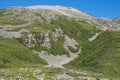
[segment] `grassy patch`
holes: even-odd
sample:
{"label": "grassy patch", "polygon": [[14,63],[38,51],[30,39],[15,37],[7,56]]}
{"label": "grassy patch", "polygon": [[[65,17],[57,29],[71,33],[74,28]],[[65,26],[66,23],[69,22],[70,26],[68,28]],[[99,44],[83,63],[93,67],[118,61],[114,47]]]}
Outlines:
{"label": "grassy patch", "polygon": [[64,37],[59,37],[57,41],[56,41],[51,40],[50,44],[51,42],[51,47],[48,51],[49,53],[54,55],[58,55],[67,54],[65,55],[69,56],[69,53],[65,50],[63,46],[64,42]]}
{"label": "grassy patch", "polygon": [[0,68],[11,67],[30,67],[40,65],[42,65],[47,64],[45,63],[47,62],[42,59],[38,57],[39,56],[33,53],[32,52],[29,48],[25,47],[25,46],[15,39],[6,39],[0,38]]}

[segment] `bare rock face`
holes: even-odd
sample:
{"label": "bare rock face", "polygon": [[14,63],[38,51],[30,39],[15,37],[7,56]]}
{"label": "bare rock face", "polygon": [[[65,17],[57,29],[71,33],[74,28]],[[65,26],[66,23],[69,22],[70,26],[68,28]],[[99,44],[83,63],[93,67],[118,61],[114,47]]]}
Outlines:
{"label": "bare rock face", "polygon": [[[92,24],[94,24],[100,27],[102,26],[109,27],[117,26],[118,29],[120,26],[120,19],[119,17],[114,19],[102,18],[97,18],[93,16],[88,14],[76,9],[70,7],[56,6],[30,6],[28,7],[13,7],[7,8],[5,13],[3,14],[6,14],[8,18],[12,18],[11,19],[15,17],[16,17],[17,20],[23,20],[28,22],[32,22],[31,23],[36,20],[40,20],[38,21],[42,22],[45,20],[49,22],[52,20],[56,20],[61,16],[65,16],[78,19],[84,20],[89,23]],[[12,15],[9,15],[10,14]],[[44,20],[43,19],[44,17]]]}
{"label": "bare rock face", "polygon": [[29,33],[27,35],[23,40],[23,42],[26,46],[31,47],[35,47],[37,45],[44,46],[42,47],[50,48],[51,47],[50,42],[51,39],[55,41],[56,41],[59,39],[57,38],[64,35],[64,32],[60,29],[55,29],[55,31],[54,32],[48,31],[43,32]]}
{"label": "bare rock face", "polygon": [[31,47],[35,47],[35,45],[39,45],[49,48],[50,46],[49,40],[50,41],[49,37],[49,33],[47,32],[43,32],[45,33],[36,33],[30,34],[32,33],[29,34],[28,32],[27,37],[24,38],[23,41],[26,46]]}
{"label": "bare rock face", "polygon": [[115,24],[112,19],[102,18],[96,20],[98,21],[100,25],[108,27],[112,27],[114,24],[115,26]]}
{"label": "bare rock face", "polygon": [[[29,32],[26,28],[25,30],[24,27],[28,27],[27,26],[32,24],[30,23],[25,23],[27,24],[17,25],[4,25],[2,26],[1,24],[0,29],[0,36],[2,36],[4,38],[14,38],[12,37],[17,38],[18,38],[22,36],[22,33]],[[12,30],[16,29],[20,28],[22,28],[18,31],[12,31]]]}
{"label": "bare rock face", "polygon": [[60,29],[55,29],[54,33],[53,31],[52,34],[52,39],[55,41],[59,40],[58,39],[58,37],[63,36],[64,36],[64,32]]}
{"label": "bare rock face", "polygon": [[116,23],[120,23],[120,17],[118,17],[112,20]]}
{"label": "bare rock face", "polygon": [[7,16],[5,17],[7,17],[12,20],[12,19],[16,18],[16,20],[21,20],[29,22],[33,23],[31,22],[37,19],[42,20],[41,17],[37,17],[35,14],[24,7],[8,7],[10,8],[6,8],[6,12],[3,14]]}
{"label": "bare rock face", "polygon": [[65,16],[77,18],[81,19],[86,20],[90,23],[93,23],[98,24],[97,19],[96,17],[89,15],[88,14],[78,10],[70,7],[56,6],[29,6],[31,7],[26,7],[26,9],[30,10],[32,12],[36,12],[41,13],[44,18],[48,20],[53,19],[57,19],[57,16]]}
{"label": "bare rock face", "polygon": [[29,7],[24,7],[27,9],[31,11],[32,12],[42,13],[40,14],[47,20],[53,19],[56,20],[58,16],[65,16],[81,19],[87,21],[89,23],[95,24],[99,26],[103,26],[110,27],[117,25],[115,24],[119,22],[120,24],[120,19],[118,18],[114,19],[102,18],[97,18],[93,16],[88,14],[76,9],[70,7],[56,6],[31,6]]}
{"label": "bare rock face", "polygon": [[120,17],[116,17],[118,18],[113,19],[113,22],[117,24],[115,25],[114,26],[112,29],[113,30],[120,30]]}
{"label": "bare rock face", "polygon": [[28,34],[26,38],[24,39],[23,40],[24,44],[29,47],[35,47],[35,44],[36,40],[34,38],[33,34]]}
{"label": "bare rock face", "polygon": [[8,25],[0,26],[0,28],[2,28],[4,30],[13,30],[19,28],[23,28],[28,26],[32,24],[30,23],[25,23],[27,24],[17,25]]}
{"label": "bare rock face", "polygon": [[65,40],[64,45],[69,46],[75,49],[77,49],[77,47],[76,46],[80,44],[76,42],[72,37],[72,40],[69,36],[65,35]]}
{"label": "bare rock face", "polygon": [[6,30],[0,29],[0,34],[1,32],[0,36],[2,36],[4,38],[20,38],[22,35],[22,33],[29,32],[29,31],[25,29],[21,29],[20,31],[14,32],[16,31],[10,32]]}

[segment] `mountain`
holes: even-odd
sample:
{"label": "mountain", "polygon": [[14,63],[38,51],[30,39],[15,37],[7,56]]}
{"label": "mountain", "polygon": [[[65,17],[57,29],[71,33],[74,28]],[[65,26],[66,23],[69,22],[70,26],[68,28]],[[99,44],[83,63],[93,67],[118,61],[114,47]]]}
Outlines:
{"label": "mountain", "polygon": [[120,31],[119,33],[120,27],[120,18],[111,19],[105,18],[97,18],[93,16],[78,10],[70,7],[56,6],[31,6],[29,7],[11,7],[3,9],[0,9],[0,69],[1,67],[0,75],[0,79],[7,80],[20,80],[20,79],[24,80],[28,79],[29,80],[119,80],[120,78],[119,73],[120,75],[120,43],[119,39]]}

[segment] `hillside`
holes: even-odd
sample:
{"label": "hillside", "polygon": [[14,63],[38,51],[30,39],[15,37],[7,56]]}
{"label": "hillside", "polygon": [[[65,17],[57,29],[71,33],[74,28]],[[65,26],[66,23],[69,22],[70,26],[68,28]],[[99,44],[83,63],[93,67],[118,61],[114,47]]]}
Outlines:
{"label": "hillside", "polygon": [[[119,46],[120,48],[119,41],[120,36],[119,38],[120,32],[118,31],[106,31],[102,33],[100,34],[102,35],[100,35],[93,41],[86,43],[87,44],[83,46],[81,54],[74,60],[68,64],[67,63],[66,67],[78,69],[81,68],[87,70],[91,70],[97,72],[103,73],[111,76],[119,76],[120,73],[118,72],[120,72],[119,65],[120,67],[119,62],[120,62],[119,58],[120,58],[119,54],[120,56],[119,52],[120,54],[119,50],[120,52]],[[75,66],[72,66],[73,65]]]}
{"label": "hillside", "polygon": [[[34,80],[39,80],[40,76],[39,71],[43,73],[45,75],[44,78],[46,80],[51,80],[55,79],[55,76],[61,76],[56,80],[63,80],[63,79],[67,80],[71,79],[72,80],[82,80],[86,79],[88,80],[105,79],[105,77],[108,79],[115,79],[115,80],[120,78],[119,74],[120,74],[119,64],[120,62],[119,41],[119,37],[120,33],[119,30],[120,26],[119,23],[119,18],[111,19],[102,18],[100,19],[78,10],[70,7],[54,6],[31,6],[29,7],[10,7],[5,9],[1,9],[0,12],[0,68],[5,70],[1,71],[1,77],[3,74],[10,75],[10,77],[6,78],[9,80],[8,78],[13,78],[12,76],[16,77],[17,74],[19,74],[19,68],[23,68],[23,74],[20,75],[23,76],[26,72],[27,71],[28,71],[29,79]],[[34,72],[37,74],[33,76],[31,71],[29,70],[38,71],[38,73]],[[16,71],[16,76],[11,70]],[[5,72],[7,72],[5,68],[9,68],[8,73]],[[53,77],[54,78],[49,78],[49,77]]]}

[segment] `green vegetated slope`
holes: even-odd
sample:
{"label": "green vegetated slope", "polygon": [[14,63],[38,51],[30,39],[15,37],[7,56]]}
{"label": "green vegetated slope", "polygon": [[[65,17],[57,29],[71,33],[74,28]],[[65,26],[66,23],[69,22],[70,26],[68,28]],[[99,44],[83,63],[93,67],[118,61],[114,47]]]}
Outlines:
{"label": "green vegetated slope", "polygon": [[119,75],[120,73],[120,32],[118,31],[106,31],[104,32],[95,39],[94,41],[86,43],[83,47],[82,50],[81,54],[74,60],[69,63],[65,65],[65,67],[77,69],[81,69],[88,70],[96,72],[106,74],[104,75],[108,75],[112,77],[114,76],[115,77],[120,77]]}
{"label": "green vegetated slope", "polygon": [[[95,33],[99,32],[100,30],[95,27],[95,25],[90,24],[89,25],[86,21],[73,19],[68,17],[59,17],[59,19],[57,20],[52,20],[49,22],[46,21],[46,23],[42,23],[35,21],[36,22],[31,25],[25,28],[31,31],[31,33],[36,34],[41,32],[48,31],[54,32],[56,28],[57,29],[61,29],[64,33],[64,35],[70,36],[68,37],[73,38],[79,43],[79,47],[83,45],[87,42],[88,42],[88,38],[92,37]],[[68,52],[64,49],[63,45],[65,40],[64,41],[64,36],[63,37],[59,37],[57,41],[53,41],[50,37],[51,40],[50,41],[51,47],[48,49],[47,49],[44,47],[41,48],[40,44],[38,43],[40,42],[36,43],[40,45],[37,45],[35,48],[35,49],[40,50],[47,50],[50,54],[59,55],[65,54],[69,56]],[[74,49],[73,51],[75,51]],[[50,36],[51,38],[51,35]]]}
{"label": "green vegetated slope", "polygon": [[[82,46],[82,51],[81,53],[76,59],[65,65],[64,65],[66,68],[79,69],[89,70],[92,71],[105,74],[106,75],[118,76],[119,78],[120,70],[120,36],[119,38],[120,32],[116,31],[112,31],[108,30],[102,33],[94,40],[90,42],[87,40],[97,33],[101,31],[102,30],[97,29],[95,25],[87,23],[85,20],[77,19],[64,16],[56,16],[59,17],[55,20],[47,20],[43,17],[42,17],[40,13],[32,13],[33,14],[39,18],[34,20],[33,20],[31,25],[24,27],[24,28],[29,30],[31,32],[29,33],[35,34],[43,32],[48,32],[46,31],[54,32],[55,30],[60,28],[64,33],[64,35],[70,36],[68,37],[73,38],[79,43],[79,46],[78,47]],[[59,55],[65,54],[69,56],[68,52],[65,50],[63,46],[64,42],[64,36],[63,37],[59,37],[58,41],[54,42],[51,38],[51,41],[50,39],[51,47],[48,49],[40,45],[39,41],[36,46],[32,48],[28,48],[20,41],[22,37],[19,39],[6,39],[1,37],[0,40],[0,66],[1,68],[8,67],[14,67],[12,66],[19,67],[35,65],[42,65],[47,63],[42,59],[37,56],[38,55],[33,54],[32,49],[35,49],[39,51],[44,50],[49,52],[50,54]],[[19,19],[22,15],[27,14],[29,14],[30,12],[23,11],[22,13],[11,18],[10,16],[14,14],[12,12],[5,14],[2,13],[7,12],[3,9],[4,10],[0,10],[0,25],[6,25],[4,24],[10,25],[8,24],[14,25],[23,24],[29,22],[21,19]],[[18,31],[23,28],[16,28],[18,29],[11,30],[14,31]],[[76,52],[76,50],[75,50],[70,47],[69,47],[71,51]]]}
{"label": "green vegetated slope", "polygon": [[88,41],[88,38],[92,37],[95,33],[100,31],[101,30],[97,29],[95,25],[89,24],[85,21],[83,20],[79,20],[72,18],[74,19],[63,17],[61,18],[59,18],[58,21],[52,21],[52,25],[57,26],[57,27],[62,29],[64,33],[65,34],[69,36],[70,38],[74,38],[79,44],[80,42],[80,46],[81,45],[85,43]]}
{"label": "green vegetated slope", "polygon": [[[8,25],[6,24],[13,25],[18,25],[22,24],[27,23],[27,21],[18,19],[18,17],[22,15],[24,13],[19,14],[21,15],[16,15],[12,14],[16,11],[12,11],[5,9],[0,9],[0,25]],[[24,12],[25,12],[25,11],[24,10]]]}
{"label": "green vegetated slope", "polygon": [[[47,49],[48,48],[42,47],[39,43],[33,48],[28,48],[19,40],[23,40],[21,38],[19,39],[6,39],[1,37],[0,40],[1,41],[0,44],[1,44],[0,47],[0,58],[1,64],[0,62],[1,68],[8,67],[20,67],[32,65],[37,64],[45,64],[46,62],[38,57],[38,55],[35,55],[32,51],[32,49],[35,49],[39,51],[43,50],[48,51],[48,53],[55,55],[60,55],[65,54],[69,56],[69,53],[65,50],[63,46],[64,42],[64,35],[63,37],[59,37],[57,41],[55,43],[51,38],[50,45],[51,43],[51,48]],[[24,29],[28,29],[32,34],[37,33],[35,34],[40,33],[46,31],[50,31],[52,32],[56,30],[54,29],[59,29],[59,28],[63,31],[66,36],[67,34],[70,38],[74,38],[80,45],[78,46],[81,46],[87,42],[88,40],[88,38],[92,37],[95,33],[101,31],[97,29],[96,29],[95,25],[89,24],[85,21],[77,19],[71,18],[64,16],[56,16],[59,18],[56,20],[51,20],[49,21],[42,17],[40,13],[34,13],[38,18],[31,22],[32,24],[26,27],[24,27]],[[2,9],[4,10],[0,10],[0,17],[1,15],[0,21],[0,25],[18,25],[27,23],[28,22],[21,19],[19,18],[21,17],[25,14],[29,14],[31,12],[27,13],[26,11],[20,11],[20,13],[19,14],[15,14],[17,11],[16,12],[8,9]],[[18,28],[16,29],[10,31],[18,31],[23,28]],[[72,50],[72,48],[71,47],[71,50],[74,51],[76,50]]]}
{"label": "green vegetated slope", "polygon": [[32,53],[32,52],[29,48],[25,47],[25,46],[15,39],[3,39],[1,36],[0,39],[0,68],[11,67],[33,67],[37,65],[39,66],[40,64],[41,66],[47,64],[47,62],[42,59],[37,55]]}

